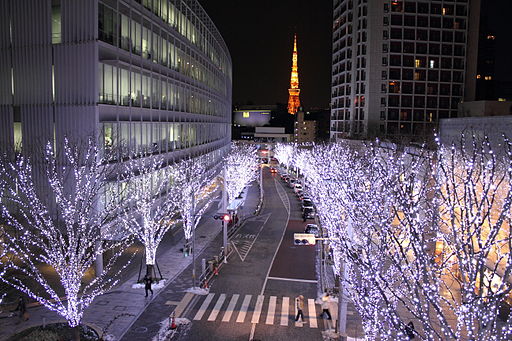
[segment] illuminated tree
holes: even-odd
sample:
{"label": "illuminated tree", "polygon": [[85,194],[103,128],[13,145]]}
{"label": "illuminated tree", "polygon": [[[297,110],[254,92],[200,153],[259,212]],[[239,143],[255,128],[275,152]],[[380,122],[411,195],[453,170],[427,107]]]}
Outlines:
{"label": "illuminated tree", "polygon": [[275,146],[274,151],[274,155],[276,159],[288,169],[292,162],[292,158],[294,153],[295,148],[295,144],[285,143],[279,143]]}
{"label": "illuminated tree", "polygon": [[243,190],[251,182],[256,179],[256,172],[258,165],[257,148],[253,145],[238,143],[233,143],[231,150],[225,158],[224,160],[225,166],[225,178],[228,196],[228,202],[232,202]]}
{"label": "illuminated tree", "polygon": [[[0,188],[2,217],[10,228],[6,229],[2,245],[8,257],[3,258],[6,275],[0,276],[1,280],[29,296],[66,319],[70,327],[77,327],[80,323],[84,312],[94,299],[107,291],[118,282],[117,276],[122,269],[114,271],[113,266],[126,245],[125,241],[118,242],[106,241],[108,237],[101,231],[104,224],[112,219],[116,207],[107,202],[101,200],[106,180],[111,174],[92,139],[82,146],[73,145],[66,139],[62,147],[63,155],[56,155],[52,142],[46,145],[43,162],[35,164],[32,159],[17,155],[12,161],[4,161],[0,166]],[[88,274],[97,256],[101,256],[108,251],[111,256],[102,273],[93,278]]]}
{"label": "illuminated tree", "polygon": [[[172,167],[171,176],[172,180],[171,193],[170,197],[172,198],[173,202],[180,214],[182,220],[186,243],[187,248],[192,235],[192,232],[197,226],[200,221],[203,214],[210,205],[212,198],[212,194],[206,187],[213,182],[213,175],[207,157],[204,156],[194,159],[183,160]],[[197,211],[198,202],[202,202],[201,208]]]}
{"label": "illuminated tree", "polygon": [[356,150],[352,147],[318,146],[309,154],[310,161],[303,171],[315,200],[321,222],[328,228],[335,259],[335,267],[362,318],[368,339],[407,340],[406,324],[414,320],[417,334],[421,339],[432,340],[505,340],[510,338],[511,320],[502,321],[498,319],[498,310],[510,293],[511,285],[508,280],[512,266],[510,255],[510,223],[512,192],[512,156],[509,142],[505,140],[506,151],[497,156],[488,142],[478,142],[473,138],[471,143],[464,141],[457,147],[448,148],[439,145],[436,152],[421,148],[411,148],[400,151],[388,146],[378,145],[372,148],[363,146]]}
{"label": "illuminated tree", "polygon": [[177,214],[176,204],[170,194],[169,190],[171,182],[171,168],[166,166],[163,159],[159,156],[146,155],[144,154],[125,162],[125,170],[122,176],[122,186],[126,188],[129,208],[127,212],[122,218],[123,227],[138,240],[144,247],[145,251],[146,273],[149,277],[154,277],[154,268],[156,261],[156,252],[165,234],[177,223],[176,219],[172,221],[172,216]]}

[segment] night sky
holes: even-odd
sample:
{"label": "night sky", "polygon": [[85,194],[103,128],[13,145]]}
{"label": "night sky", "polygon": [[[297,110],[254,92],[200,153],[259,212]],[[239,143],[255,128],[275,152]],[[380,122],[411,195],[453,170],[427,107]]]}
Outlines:
{"label": "night sky", "polygon": [[233,63],[233,104],[266,104],[287,103],[291,69],[293,44],[293,34],[297,32],[298,45],[299,83],[302,105],[306,108],[317,107],[328,108],[330,100],[330,90],[332,19],[332,0],[294,0],[259,0],[255,1],[239,0],[199,0],[220,31],[230,51]]}
{"label": "night sky", "polygon": [[[329,106],[330,99],[332,35],[332,0],[259,0],[255,1],[239,0],[199,0],[220,31],[230,51],[233,63],[233,104],[264,104],[287,103],[293,44],[293,33],[298,33],[299,73],[299,83],[302,105],[307,109],[315,107],[325,108]],[[512,53],[512,36],[508,16],[502,13],[512,13],[512,0],[482,0],[485,6],[489,6],[489,13],[492,17],[489,21],[497,37],[496,80],[512,80],[512,63],[510,62]]]}

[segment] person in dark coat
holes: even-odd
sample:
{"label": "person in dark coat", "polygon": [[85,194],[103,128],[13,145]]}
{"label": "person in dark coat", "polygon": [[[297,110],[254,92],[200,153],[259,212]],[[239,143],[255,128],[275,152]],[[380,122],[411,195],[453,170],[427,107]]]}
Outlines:
{"label": "person in dark coat", "polygon": [[25,299],[24,300],[23,296],[20,296],[18,300],[18,304],[14,311],[18,311],[19,321],[18,323],[22,321],[22,320],[25,321],[29,319],[27,311]]}
{"label": "person in dark coat", "polygon": [[143,280],[143,281],[145,285],[145,297],[149,296],[148,295],[148,291],[152,292],[151,293],[151,295],[153,295],[153,291],[151,287],[153,280],[152,282],[152,278],[147,275],[146,274]]}
{"label": "person in dark coat", "polygon": [[411,340],[415,338],[415,329],[414,325],[412,321],[411,321],[406,325],[405,330],[405,332],[408,338]]}

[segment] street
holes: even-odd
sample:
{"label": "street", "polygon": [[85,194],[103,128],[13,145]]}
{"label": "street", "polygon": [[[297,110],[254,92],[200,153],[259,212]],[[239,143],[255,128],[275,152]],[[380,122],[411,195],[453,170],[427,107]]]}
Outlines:
{"label": "street", "polygon": [[[163,292],[152,302],[124,336],[122,340],[147,340],[155,336],[160,327],[159,322],[166,318],[181,301],[187,303],[179,317],[189,319],[192,323],[181,330],[172,339],[181,340],[287,340],[293,339],[308,340],[322,340],[321,331],[325,325],[319,317],[321,308],[313,303],[317,296],[317,283],[315,271],[315,246],[293,246],[293,233],[303,231],[305,225],[300,218],[299,202],[291,190],[285,187],[279,177],[264,170],[264,185],[265,199],[260,215],[249,218],[239,231],[233,236],[234,252],[226,265],[211,285],[209,295],[188,295],[184,292],[190,285],[190,267],[185,271]],[[293,321],[296,313],[294,301],[297,295],[305,296],[305,323]],[[211,243],[217,247],[221,244],[221,234]]]}

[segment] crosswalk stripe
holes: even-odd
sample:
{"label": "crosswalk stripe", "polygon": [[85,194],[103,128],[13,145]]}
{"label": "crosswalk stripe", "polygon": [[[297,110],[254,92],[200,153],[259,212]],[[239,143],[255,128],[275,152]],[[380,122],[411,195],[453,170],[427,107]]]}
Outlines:
{"label": "crosswalk stripe", "polygon": [[240,323],[244,322],[247,312],[252,295],[245,295],[244,302],[243,300],[242,306],[238,315],[236,322]]}
{"label": "crosswalk stripe", "polygon": [[226,296],[225,294],[221,294],[208,318],[208,321],[215,321],[225,300]]}
{"label": "crosswalk stripe", "polygon": [[280,325],[282,326],[286,326],[288,325],[289,315],[289,297],[283,297],[282,305],[281,318]]}
{"label": "crosswalk stripe", "polygon": [[310,328],[318,328],[318,326],[316,316],[316,312],[315,303],[313,299],[308,299],[308,309],[309,317],[308,319],[310,324]]}
{"label": "crosswalk stripe", "polygon": [[266,322],[266,324],[267,324],[271,325],[274,324],[274,318],[276,305],[277,297],[275,296],[270,296],[268,311]]}
{"label": "crosswalk stripe", "polygon": [[239,294],[234,294],[231,299],[227,309],[223,317],[222,321],[225,322],[229,322],[239,297]]}
{"label": "crosswalk stripe", "polygon": [[205,300],[196,314],[194,318],[194,320],[201,320],[201,319],[206,311],[215,294],[213,293],[209,293]]}
{"label": "crosswalk stripe", "polygon": [[258,295],[254,312],[252,318],[251,323],[258,323],[260,317],[264,299],[264,296],[262,295]]}

